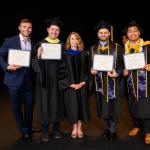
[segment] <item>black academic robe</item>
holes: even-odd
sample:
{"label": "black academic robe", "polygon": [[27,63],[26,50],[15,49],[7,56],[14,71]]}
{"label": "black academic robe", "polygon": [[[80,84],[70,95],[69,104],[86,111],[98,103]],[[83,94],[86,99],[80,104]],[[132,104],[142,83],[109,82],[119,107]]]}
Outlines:
{"label": "black academic robe", "polygon": [[[60,60],[43,60],[35,58],[34,63],[33,61],[33,66],[36,73],[36,89],[35,100],[37,111],[38,118],[39,120],[42,124],[46,124],[50,122],[56,122],[61,120],[61,102],[59,102],[59,94],[58,85],[59,75],[59,71],[61,72],[62,61]],[[41,46],[41,43],[49,43],[44,39],[35,45],[35,46],[34,50],[37,51],[38,47]]]}
{"label": "black academic robe", "polygon": [[[101,72],[99,71],[97,75],[94,76],[95,80],[95,84],[97,96],[96,100],[97,104],[97,115],[102,117],[103,119],[116,118],[120,115],[120,107],[121,109],[120,101],[121,103],[120,94],[120,75],[122,72],[122,52],[121,47],[117,44],[110,41],[109,44],[109,48],[106,49],[102,51],[102,50],[98,48],[99,44],[100,43],[97,43],[90,48],[90,57],[89,55],[90,62],[90,66],[92,69],[93,61],[93,56],[96,54],[103,54],[108,55],[108,50],[110,55],[114,55],[115,54],[114,68],[118,74],[119,76],[115,78],[113,78],[114,80],[114,91],[115,95],[113,99],[109,99],[108,94],[109,96],[108,85],[108,81],[107,83],[109,76],[108,78],[107,72]],[[101,78],[100,84],[102,85],[102,92],[101,92],[97,89],[100,88],[98,84],[97,77],[98,74],[100,74]]]}
{"label": "black academic robe", "polygon": [[[63,117],[67,117],[71,123],[76,123],[79,121],[77,120],[88,121],[90,118],[90,114],[88,96],[88,85],[89,73],[88,56],[88,52],[86,51],[84,51],[79,54],[72,54],[64,53],[64,55],[63,59],[66,65],[67,70],[66,71],[66,72],[68,76],[68,80],[65,79],[65,81],[63,85],[65,85],[62,91],[62,95],[64,106],[65,116]],[[81,89],[77,90],[70,88],[70,85],[74,83],[79,83],[81,82],[85,82],[86,84]]]}
{"label": "black academic robe", "polygon": [[[128,102],[129,110],[132,117],[143,119],[146,118],[150,118],[150,72],[145,70],[140,70],[144,73],[147,73],[147,79],[146,89],[141,92],[137,89],[137,86],[139,89],[139,84],[140,80],[138,80],[142,77],[139,77],[139,75],[140,69],[137,70],[129,71],[129,75],[127,76],[128,90],[128,96],[129,94]],[[145,54],[145,59],[147,64],[150,64],[150,45],[146,45],[142,47]],[[134,96],[132,93],[133,92],[129,85],[129,83],[128,81],[131,76],[131,71],[132,73],[132,82],[134,86],[135,92]],[[146,97],[145,90],[147,90],[147,95]],[[142,93],[143,96],[142,97],[140,96],[141,94],[139,93]],[[145,86],[143,83],[143,87]],[[138,90],[138,92],[136,91]]]}
{"label": "black academic robe", "polygon": [[[120,89],[120,93],[122,98],[124,98],[128,99],[128,94],[127,81],[127,77],[124,76],[123,73],[120,75],[120,87],[121,85]],[[124,49],[125,50],[123,45],[122,48],[122,53],[124,53]],[[124,65],[124,61],[122,64]]]}

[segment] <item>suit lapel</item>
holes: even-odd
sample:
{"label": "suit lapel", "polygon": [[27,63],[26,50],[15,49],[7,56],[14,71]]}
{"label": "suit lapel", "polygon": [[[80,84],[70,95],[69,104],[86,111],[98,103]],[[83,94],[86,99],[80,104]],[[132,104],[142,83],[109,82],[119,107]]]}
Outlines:
{"label": "suit lapel", "polygon": [[16,40],[14,40],[15,42],[15,46],[17,49],[21,49],[21,44],[19,34],[17,37],[16,35]]}

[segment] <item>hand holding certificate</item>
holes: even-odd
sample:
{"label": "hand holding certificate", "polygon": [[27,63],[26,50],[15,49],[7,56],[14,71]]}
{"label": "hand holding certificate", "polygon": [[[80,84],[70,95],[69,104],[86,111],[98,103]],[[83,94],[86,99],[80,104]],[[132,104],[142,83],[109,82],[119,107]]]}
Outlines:
{"label": "hand holding certificate", "polygon": [[42,45],[41,45],[43,49],[43,51],[41,55],[41,59],[56,60],[60,60],[61,58],[61,44],[54,44],[46,43],[42,43]]}
{"label": "hand holding certificate", "polygon": [[30,66],[30,58],[31,52],[26,50],[11,49],[9,49],[8,60],[8,64],[10,65],[14,65],[28,67]]}
{"label": "hand holding certificate", "polygon": [[93,65],[93,69],[95,70],[102,71],[112,71],[113,70],[114,60],[114,56],[112,55],[94,55]]}
{"label": "hand holding certificate", "polygon": [[124,55],[124,59],[125,69],[128,70],[134,70],[144,68],[145,64],[145,62],[144,53],[142,52],[139,53],[129,54]]}

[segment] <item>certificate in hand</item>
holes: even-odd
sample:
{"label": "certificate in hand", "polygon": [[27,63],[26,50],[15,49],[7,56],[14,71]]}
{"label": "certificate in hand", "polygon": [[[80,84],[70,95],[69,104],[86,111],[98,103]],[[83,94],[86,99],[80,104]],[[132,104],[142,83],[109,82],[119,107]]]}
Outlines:
{"label": "certificate in hand", "polygon": [[25,50],[11,49],[9,49],[8,58],[8,64],[13,64],[21,66],[28,67],[30,66],[30,59],[31,51]]}
{"label": "certificate in hand", "polygon": [[114,56],[112,55],[94,55],[93,65],[93,69],[99,71],[112,71],[113,70],[114,60]]}
{"label": "certificate in hand", "polygon": [[144,53],[142,52],[139,53],[127,54],[124,55],[124,59],[125,69],[130,70],[134,70],[143,68],[145,65],[145,60]]}
{"label": "certificate in hand", "polygon": [[61,55],[62,49],[61,48],[61,44],[54,44],[46,43],[42,43],[42,45],[41,45],[43,49],[42,56],[41,54],[41,59],[56,60],[60,60],[61,59]]}

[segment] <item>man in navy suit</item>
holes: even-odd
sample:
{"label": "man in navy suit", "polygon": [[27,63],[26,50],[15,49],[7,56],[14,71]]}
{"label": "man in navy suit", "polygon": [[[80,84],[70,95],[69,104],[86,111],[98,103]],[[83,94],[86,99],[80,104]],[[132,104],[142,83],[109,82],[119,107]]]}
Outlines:
{"label": "man in navy suit", "polygon": [[[0,49],[0,66],[4,71],[5,72],[4,77],[4,83],[8,88],[9,93],[11,102],[12,110],[14,114],[17,126],[25,141],[27,142],[31,141],[32,137],[31,138],[32,120],[33,108],[32,87],[32,80],[31,67],[26,67],[18,66],[14,64],[8,64],[7,60],[8,58],[8,53],[9,49],[12,49],[27,50],[31,51],[32,47],[32,43],[29,37],[32,31],[32,24],[31,20],[27,19],[22,19],[20,22],[19,27],[18,27],[20,32],[18,35],[5,39],[5,40]],[[23,105],[23,110],[22,107],[22,103]]]}

